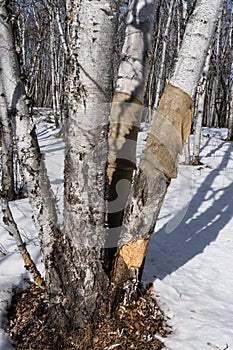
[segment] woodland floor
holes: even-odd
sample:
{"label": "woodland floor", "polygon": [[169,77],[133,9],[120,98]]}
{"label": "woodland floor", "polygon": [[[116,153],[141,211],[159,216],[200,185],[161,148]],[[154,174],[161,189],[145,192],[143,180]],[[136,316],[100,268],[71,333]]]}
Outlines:
{"label": "woodland floor", "polygon": [[71,330],[69,334],[46,328],[47,310],[48,310],[43,292],[36,286],[30,283],[29,288],[25,291],[14,293],[11,304],[8,308],[7,313],[7,322],[4,327],[10,336],[16,349],[31,350],[77,349],[84,350],[92,349],[96,350],[127,349],[133,349],[142,350],[149,349],[158,350],[163,348],[163,343],[158,339],[158,335],[163,338],[167,335],[165,318],[162,312],[156,303],[156,300],[151,297],[149,292],[127,306],[120,306],[115,318],[107,322],[101,322],[92,336],[85,330],[82,335],[77,338],[77,332]]}

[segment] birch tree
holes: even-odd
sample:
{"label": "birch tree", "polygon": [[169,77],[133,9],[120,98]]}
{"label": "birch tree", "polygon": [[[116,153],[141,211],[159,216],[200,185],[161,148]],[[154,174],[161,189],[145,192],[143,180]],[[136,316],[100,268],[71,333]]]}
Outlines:
{"label": "birch tree", "polygon": [[115,260],[125,271],[125,275],[129,276],[126,281],[121,280],[122,284],[132,292],[138,284],[140,279],[140,273],[146,253],[150,237],[153,232],[158,215],[171,178],[176,177],[177,169],[177,158],[183,147],[183,143],[189,135],[192,118],[193,100],[198,82],[202,73],[206,55],[213,35],[218,14],[222,6],[222,0],[217,0],[210,2],[206,0],[200,0],[188,22],[174,73],[161,98],[156,115],[147,139],[146,147],[142,154],[139,169],[134,179],[134,186],[132,196],[123,219],[123,227],[118,244],[119,249]]}
{"label": "birch tree", "polygon": [[[25,103],[25,89],[20,80],[16,63],[12,47],[12,34],[8,25],[7,33],[10,46],[8,59],[13,82],[12,88],[17,99],[16,132],[21,163],[41,242],[41,248],[46,271],[45,281],[48,294],[50,310],[49,320],[52,328],[82,330],[91,332],[100,319],[111,317],[115,308],[123,299],[126,304],[138,291],[141,271],[149,242],[169,183],[177,175],[177,158],[189,133],[192,117],[194,94],[200,78],[218,14],[222,5],[222,0],[199,0],[193,13],[188,22],[174,73],[161,98],[147,139],[138,170],[135,165],[135,153],[137,136],[141,115],[148,61],[147,56],[151,46],[151,37],[154,14],[154,1],[134,0],[130,2],[125,41],[115,92],[112,97],[113,48],[117,11],[114,0],[88,1],[68,0],[67,5],[68,42],[66,91],[68,106],[68,112],[65,122],[65,166],[64,221],[63,230],[58,227],[53,197],[49,194],[49,185],[35,135],[35,129]],[[123,190],[118,191],[117,186],[123,179]],[[129,184],[135,171],[131,194]],[[107,127],[110,112],[109,134]],[[7,16],[4,11],[4,19],[7,24]],[[118,195],[123,195],[118,203]]]}
{"label": "birch tree", "polygon": [[[2,88],[1,77],[0,73],[0,119],[1,141],[2,141],[1,148],[2,146],[1,153],[2,175],[1,184],[2,189],[0,195],[9,201],[15,198],[14,181],[14,177],[13,154],[13,138],[12,127],[8,112],[6,100],[4,92]],[[1,25],[1,19],[0,21],[0,27]],[[2,70],[1,66],[0,70]]]}
{"label": "birch tree", "polygon": [[167,47],[169,31],[170,31],[170,27],[173,15],[173,6],[175,2],[175,0],[171,0],[170,3],[168,12],[168,16],[164,34],[163,39],[162,49],[161,62],[159,71],[158,75],[158,79],[156,88],[154,106],[154,111],[156,111],[160,95],[161,89],[162,81],[164,78],[165,60]]}
{"label": "birch tree", "polygon": [[230,101],[230,107],[228,123],[228,132],[227,139],[225,140],[229,141],[233,141],[233,84],[232,82]]}
{"label": "birch tree", "polygon": [[201,140],[202,123],[203,119],[205,103],[206,92],[206,88],[208,76],[210,65],[210,61],[212,50],[212,48],[210,48],[207,54],[207,56],[204,68],[203,67],[203,72],[202,77],[198,85],[197,89],[196,98],[197,102],[196,113],[195,125],[194,138],[193,154],[192,161],[192,165],[199,165],[200,163],[199,156]]}
{"label": "birch tree", "polygon": [[148,70],[148,59],[151,49],[155,10],[154,1],[135,0],[130,3],[126,27],[125,39],[122,51],[122,55],[123,59],[120,64],[117,81],[112,103],[110,118],[109,135],[108,139],[109,143],[109,149],[107,173],[109,186],[108,209],[108,224],[109,228],[116,228],[109,236],[110,241],[106,245],[112,247],[116,247],[117,237],[117,228],[121,227],[123,214],[130,188],[132,177],[136,164],[136,147],[137,137],[143,111],[143,103],[146,77]]}
{"label": "birch tree", "polygon": [[107,290],[109,281],[104,264],[105,216],[105,203],[104,196],[107,147],[107,128],[110,104],[112,96],[112,66],[116,11],[114,1],[87,1],[72,0],[67,3],[69,33],[68,44],[69,53],[67,58],[68,74],[66,88],[68,107],[68,114],[65,124],[65,163],[64,224],[63,233],[56,244],[55,264],[57,271],[62,280],[60,293],[57,293],[52,315],[58,324],[68,328],[72,324],[76,328],[95,323],[98,319],[103,302],[107,303]]}
{"label": "birch tree", "polygon": [[[53,244],[55,238],[59,231],[55,207],[55,200],[51,190],[44,166],[43,158],[40,152],[35,131],[35,127],[26,102],[26,93],[24,83],[21,78],[17,57],[15,52],[13,35],[6,1],[0,1],[0,9],[2,28],[1,26],[0,45],[2,49],[1,62],[1,84],[4,95],[6,107],[14,112],[14,131],[17,142],[17,149],[25,185],[26,185],[28,196],[32,207],[33,215],[41,244],[42,254],[46,272],[46,280],[47,286],[52,286],[56,287],[57,285],[54,281],[59,278],[52,264]],[[50,278],[54,279],[53,283]]]}

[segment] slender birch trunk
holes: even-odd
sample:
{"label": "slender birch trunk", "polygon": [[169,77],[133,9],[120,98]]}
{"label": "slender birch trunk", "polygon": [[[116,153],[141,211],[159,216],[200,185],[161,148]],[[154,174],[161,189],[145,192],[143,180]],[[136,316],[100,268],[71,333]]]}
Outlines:
{"label": "slender birch trunk", "polygon": [[160,67],[158,75],[158,80],[156,88],[155,98],[154,105],[154,112],[156,111],[158,104],[160,96],[161,90],[162,82],[164,79],[165,60],[166,58],[167,45],[169,38],[169,33],[172,20],[173,16],[173,8],[175,1],[176,0],[171,0],[170,3],[168,12],[168,16],[165,30],[163,38],[162,51]]}
{"label": "slender birch trunk", "polygon": [[146,120],[148,120],[149,125],[151,125],[153,112],[153,97],[154,93],[155,77],[155,68],[158,51],[160,40],[161,26],[162,28],[161,22],[162,24],[162,16],[160,16],[160,8],[161,4],[160,1],[159,1],[156,13],[155,22],[157,22],[156,31],[155,29],[154,37],[156,38],[152,52],[152,56],[150,66],[148,70],[148,80],[146,86],[147,86],[148,102],[148,107]]}
{"label": "slender birch trunk", "polygon": [[[43,40],[39,39],[34,54],[33,60],[31,65],[30,70],[28,74],[28,92],[29,96],[32,96],[33,94],[33,88],[35,91],[35,87],[34,85],[38,74],[39,68],[40,57],[39,56],[41,48],[42,41]],[[36,96],[36,94],[34,93],[35,95],[33,96]]]}
{"label": "slender birch trunk", "polygon": [[37,268],[28,251],[26,247],[26,243],[22,240],[22,238],[12,214],[9,204],[6,198],[1,198],[1,203],[3,215],[3,221],[8,227],[10,235],[12,235],[14,239],[25,264],[25,267],[30,273],[34,279],[34,281],[39,285],[37,286],[43,287],[44,283],[40,273]]}
{"label": "slender birch trunk", "polygon": [[128,294],[134,291],[138,284],[140,278],[139,273],[143,264],[151,234],[153,233],[155,224],[171,178],[177,177],[177,158],[183,147],[183,143],[189,135],[192,117],[193,99],[203,68],[207,52],[213,35],[218,14],[221,10],[223,1],[219,0],[210,1],[200,0],[197,5],[187,25],[184,37],[173,77],[165,89],[160,101],[141,159],[139,169],[135,177],[132,197],[126,211],[123,222],[123,228],[119,242],[119,249],[117,254],[115,272],[120,268],[126,272],[122,275],[127,276],[127,281],[122,278],[115,283],[118,289],[122,286],[128,289]]}
{"label": "slender birch trunk", "polygon": [[25,39],[26,35],[25,30],[25,23],[27,19],[25,15],[25,9],[24,11],[25,4],[25,0],[22,0],[21,10],[21,13],[18,20],[19,35],[20,37],[21,51],[22,63],[25,70],[26,66],[26,50]]}
{"label": "slender birch trunk", "polygon": [[184,144],[184,153],[185,159],[184,164],[186,165],[190,165],[191,161],[190,156],[190,138],[188,137]]}
{"label": "slender birch trunk", "polygon": [[[216,36],[217,36],[216,53],[216,63],[215,74],[213,82],[211,89],[210,108],[210,126],[214,126],[213,125],[217,126],[218,122],[218,121],[216,118],[216,100],[218,84],[219,80],[220,66],[220,38],[221,28],[222,18],[220,18],[218,24]],[[216,123],[217,121],[217,125]]]}
{"label": "slender birch trunk", "polygon": [[66,36],[62,27],[60,11],[59,7],[55,7],[55,17],[59,32],[59,37],[62,44],[65,56],[67,55],[68,51],[66,39]]}
{"label": "slender birch trunk", "polygon": [[53,10],[51,7],[50,12],[50,55],[51,75],[51,83],[52,101],[52,105],[56,127],[59,127],[58,111],[57,98],[58,93],[57,89],[58,87],[56,83],[57,82],[56,73],[57,73],[56,68],[57,52],[55,46],[55,32],[54,23],[55,19]]}
{"label": "slender birch trunk", "polygon": [[43,159],[41,154],[39,148],[35,131],[35,126],[32,120],[26,101],[25,87],[21,79],[17,59],[14,48],[12,31],[10,22],[7,14],[6,1],[0,1],[1,27],[0,33],[1,61],[2,70],[1,73],[1,80],[5,94],[7,103],[15,113],[15,132],[20,163],[29,199],[32,207],[35,224],[38,231],[40,241],[43,260],[46,272],[45,281],[51,295],[59,297],[59,278],[53,265],[54,243],[55,239],[59,234],[59,230],[54,197],[45,171]]}
{"label": "slender birch trunk", "polygon": [[201,138],[202,124],[204,112],[205,103],[206,91],[207,82],[209,69],[210,67],[210,61],[212,52],[212,48],[210,48],[208,52],[205,64],[203,71],[203,75],[202,78],[199,83],[197,89],[197,102],[196,115],[195,126],[194,139],[193,154],[192,161],[192,165],[199,165],[200,163],[199,155],[200,151]]}
{"label": "slender birch trunk", "polygon": [[231,88],[230,105],[230,109],[228,123],[228,132],[227,139],[225,140],[229,141],[233,141],[233,83]]}
{"label": "slender birch trunk", "polygon": [[[228,126],[228,130],[227,141],[233,141],[233,86],[232,77],[230,77],[229,80],[229,88],[228,86],[229,96],[228,101],[229,107]],[[231,14],[230,27],[229,34],[229,38],[228,44],[232,49],[233,44],[233,40],[232,36],[233,32],[233,5],[232,3]],[[231,53],[230,56],[232,61],[231,64],[231,73],[233,70],[233,54],[231,49]]]}
{"label": "slender birch trunk", "polygon": [[[13,137],[12,126],[7,106],[5,94],[3,90],[2,83],[2,76],[1,72],[2,68],[0,65],[0,124],[2,147],[1,157],[2,171],[2,180],[1,178],[2,191],[1,196],[9,201],[13,200],[15,198],[14,179],[13,153]],[[1,23],[0,26],[1,29]]]}

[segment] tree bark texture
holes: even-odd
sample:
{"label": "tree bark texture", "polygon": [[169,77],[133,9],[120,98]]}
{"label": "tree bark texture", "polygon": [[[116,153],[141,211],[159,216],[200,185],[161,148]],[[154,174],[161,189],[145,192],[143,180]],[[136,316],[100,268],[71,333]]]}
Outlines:
{"label": "tree bark texture", "polygon": [[14,176],[13,155],[13,137],[12,126],[7,106],[5,93],[4,93],[1,79],[2,77],[1,70],[2,72],[2,67],[0,67],[0,124],[2,147],[1,153],[2,175],[1,184],[2,188],[1,195],[2,196],[9,201],[15,199],[14,182]]}
{"label": "tree bark texture", "polygon": [[[64,204],[64,223],[63,238],[57,242],[57,249],[56,258],[57,268],[62,279],[63,301],[55,309],[54,315],[59,308],[63,308],[61,319],[66,323],[72,322],[73,327],[83,327],[88,324],[95,323],[95,319],[100,316],[100,307],[107,293],[109,281],[103,262],[103,249],[106,237],[105,222],[106,211],[104,194],[105,186],[105,176],[107,157],[107,128],[112,96],[112,74],[113,50],[116,15],[114,1],[95,1],[85,0],[81,2],[77,0],[67,2],[69,32],[67,64],[68,74],[66,87],[68,106],[68,115],[65,121],[65,181]],[[60,246],[66,246],[66,251],[62,250]]]}
{"label": "tree bark texture", "polygon": [[[7,105],[15,114],[14,126],[18,153],[24,181],[32,208],[34,221],[38,231],[43,261],[45,266],[45,278],[47,287],[50,287],[50,291],[53,290],[53,294],[58,294],[57,286],[59,278],[53,265],[53,246],[55,238],[59,234],[59,230],[55,204],[55,199],[50,187],[49,181],[44,168],[43,158],[40,152],[36,135],[35,128],[26,100],[26,94],[24,84],[20,77],[19,67],[14,47],[12,30],[7,12],[6,1],[0,1],[0,8],[2,31],[0,31],[0,46],[4,48],[0,57],[2,70],[1,73],[1,80],[6,98]],[[52,289],[55,288],[56,292]]]}
{"label": "tree bark texture", "polygon": [[213,32],[215,28],[215,24],[222,7],[223,1],[219,0],[208,1],[204,0],[197,1],[196,7],[189,21],[188,21],[184,37],[181,49],[179,53],[179,58],[175,68],[175,72],[170,82],[172,85],[177,86],[187,93],[193,98],[203,69],[203,60],[205,57],[209,48],[210,42],[213,36]]}

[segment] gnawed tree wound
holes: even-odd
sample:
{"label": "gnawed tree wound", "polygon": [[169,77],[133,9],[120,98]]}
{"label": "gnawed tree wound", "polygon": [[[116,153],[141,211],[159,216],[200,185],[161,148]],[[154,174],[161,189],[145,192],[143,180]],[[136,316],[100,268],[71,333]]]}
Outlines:
{"label": "gnawed tree wound", "polygon": [[131,172],[136,168],[136,148],[137,138],[141,120],[141,117],[143,109],[142,102],[129,94],[122,92],[118,92],[114,94],[111,108],[110,121],[108,139],[109,145],[108,166],[107,173],[109,184],[111,184],[114,171],[118,169]]}
{"label": "gnawed tree wound", "polygon": [[168,179],[175,178],[177,175],[177,156],[182,152],[183,144],[189,135],[191,126],[193,111],[193,102],[191,97],[186,93],[180,89],[169,84],[166,87],[162,96],[155,116],[147,140],[146,147],[142,154],[140,166],[143,172],[152,177],[156,169],[164,173]]}
{"label": "gnawed tree wound", "polygon": [[119,254],[123,259],[129,270],[132,268],[140,268],[146,255],[147,250],[149,242],[149,238],[145,238],[147,239],[139,239],[137,240],[124,245],[119,249]]}

